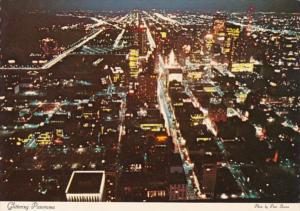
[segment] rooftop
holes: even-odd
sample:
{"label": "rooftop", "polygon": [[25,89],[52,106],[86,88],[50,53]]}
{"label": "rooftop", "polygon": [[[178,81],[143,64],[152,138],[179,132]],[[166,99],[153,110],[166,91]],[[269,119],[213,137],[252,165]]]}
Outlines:
{"label": "rooftop", "polygon": [[69,193],[100,193],[101,189],[104,184],[104,178],[103,180],[104,175],[104,171],[74,171],[72,175],[67,188],[66,192]]}

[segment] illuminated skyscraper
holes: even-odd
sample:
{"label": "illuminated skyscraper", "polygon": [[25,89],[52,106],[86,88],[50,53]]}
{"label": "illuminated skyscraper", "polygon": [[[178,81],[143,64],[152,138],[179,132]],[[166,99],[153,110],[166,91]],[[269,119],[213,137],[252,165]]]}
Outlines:
{"label": "illuminated skyscraper", "polygon": [[225,44],[223,53],[226,55],[229,65],[229,66],[232,64],[233,60],[234,53],[236,49],[236,41],[240,35],[240,27],[232,24],[228,24],[227,22],[225,30]]}
{"label": "illuminated skyscraper", "polygon": [[138,73],[139,69],[138,68],[138,64],[139,50],[137,49],[130,49],[129,54],[129,63],[130,71],[130,75],[132,78],[136,78],[138,77]]}

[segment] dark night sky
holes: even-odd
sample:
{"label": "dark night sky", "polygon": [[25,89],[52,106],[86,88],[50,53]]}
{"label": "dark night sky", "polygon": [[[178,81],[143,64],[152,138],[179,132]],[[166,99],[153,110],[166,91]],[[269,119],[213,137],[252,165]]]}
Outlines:
{"label": "dark night sky", "polygon": [[218,9],[232,11],[246,11],[249,6],[253,5],[257,11],[265,11],[300,12],[300,0],[2,0],[2,2],[9,3],[9,8],[19,9],[23,9],[25,8],[29,10],[40,9],[61,10],[80,9],[103,10],[116,10],[120,9],[124,10],[133,9],[169,9],[173,10],[180,9],[194,9],[202,11],[214,11]]}

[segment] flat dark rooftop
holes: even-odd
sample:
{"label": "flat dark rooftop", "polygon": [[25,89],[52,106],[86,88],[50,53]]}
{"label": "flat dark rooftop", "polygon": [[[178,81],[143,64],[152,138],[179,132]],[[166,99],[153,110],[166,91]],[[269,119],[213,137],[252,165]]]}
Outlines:
{"label": "flat dark rooftop", "polygon": [[178,68],[170,68],[169,71],[169,73],[175,73],[179,74],[182,73],[182,69]]}
{"label": "flat dark rooftop", "polygon": [[171,174],[169,178],[169,184],[185,184],[187,183],[186,178],[186,177],[183,172],[182,174],[180,173],[174,173],[176,174]]}
{"label": "flat dark rooftop", "polygon": [[103,175],[103,173],[97,172],[93,173],[89,173],[75,172],[69,188],[68,193],[98,193],[100,192],[100,188]]}

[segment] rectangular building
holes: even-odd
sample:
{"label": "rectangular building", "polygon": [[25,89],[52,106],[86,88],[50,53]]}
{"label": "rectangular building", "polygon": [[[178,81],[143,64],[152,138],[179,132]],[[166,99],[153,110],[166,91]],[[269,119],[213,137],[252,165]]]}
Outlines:
{"label": "rectangular building", "polygon": [[67,200],[73,202],[99,202],[103,201],[103,197],[105,182],[105,172],[103,171],[74,171],[72,174],[65,192]]}

